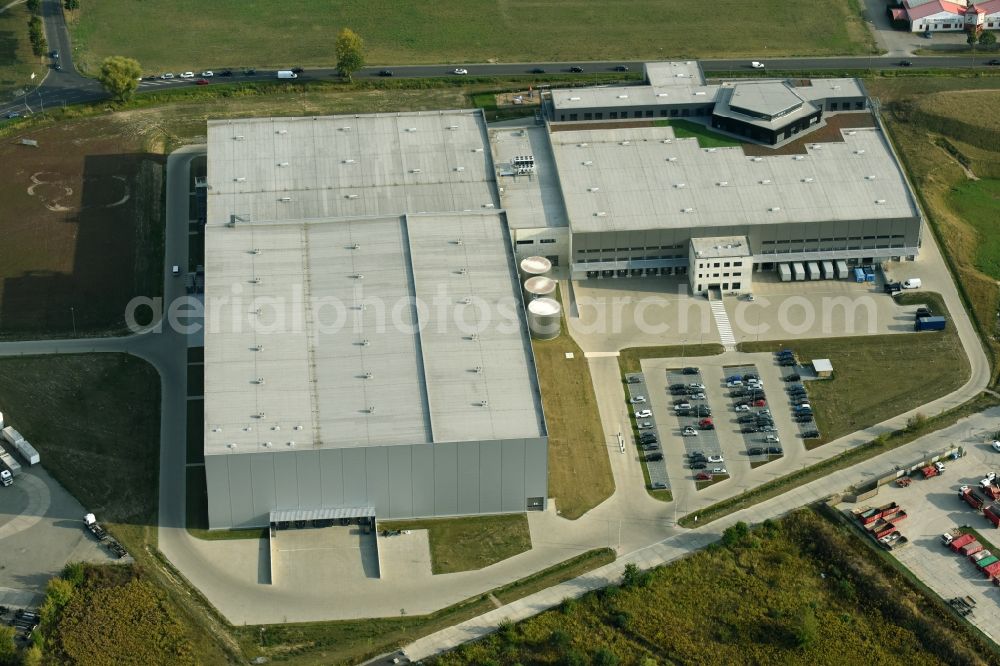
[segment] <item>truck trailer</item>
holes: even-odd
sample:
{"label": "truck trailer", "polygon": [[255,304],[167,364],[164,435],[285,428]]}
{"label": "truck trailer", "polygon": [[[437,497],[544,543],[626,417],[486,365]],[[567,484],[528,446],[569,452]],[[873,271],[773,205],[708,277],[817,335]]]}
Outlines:
{"label": "truck trailer", "polygon": [[12,444],[14,449],[29,466],[41,463],[40,462],[40,457],[37,451],[26,440],[22,439]]}
{"label": "truck trailer", "polygon": [[17,442],[24,439],[20,433],[11,426],[5,426],[0,433],[5,441],[13,445]]}
{"label": "truck trailer", "polygon": [[997,578],[1000,575],[1000,561],[998,561],[985,567],[981,570],[984,575],[987,579],[993,579],[995,583]]}
{"label": "truck trailer", "polygon": [[981,510],[985,503],[985,501],[971,486],[962,486],[959,492],[960,497],[975,510]]}
{"label": "truck trailer", "polygon": [[8,453],[0,446],[0,468],[5,469],[10,472],[13,477],[21,473],[21,465]]}
{"label": "truck trailer", "polygon": [[846,262],[842,260],[837,260],[835,264],[838,279],[847,279],[849,276],[849,272],[848,267]]}
{"label": "truck trailer", "polygon": [[794,262],[792,265],[792,269],[793,277],[795,281],[802,281],[806,279],[805,269],[802,263],[798,262]]}
{"label": "truck trailer", "polygon": [[818,262],[808,262],[807,264],[808,276],[810,280],[818,280],[822,277],[819,266]]}
{"label": "truck trailer", "polygon": [[977,541],[973,541],[966,544],[960,548],[958,552],[962,555],[966,556],[970,556],[975,553],[980,551],[984,548],[981,543]]}
{"label": "truck trailer", "polygon": [[963,534],[957,537],[956,537],[950,542],[949,546],[954,552],[958,552],[960,548],[969,543],[975,540],[975,537],[970,534]]}
{"label": "truck trailer", "polygon": [[824,279],[834,279],[836,276],[833,263],[832,261],[823,261],[821,264],[822,271]]}
{"label": "truck trailer", "polygon": [[778,265],[778,270],[781,282],[788,282],[792,280],[792,272],[788,263],[782,263]]}
{"label": "truck trailer", "polygon": [[995,527],[1000,528],[1000,504],[992,504],[983,509],[983,514]]}
{"label": "truck trailer", "polygon": [[920,317],[916,319],[914,326],[914,331],[945,330],[946,326],[946,318],[942,316],[929,316],[927,317]]}

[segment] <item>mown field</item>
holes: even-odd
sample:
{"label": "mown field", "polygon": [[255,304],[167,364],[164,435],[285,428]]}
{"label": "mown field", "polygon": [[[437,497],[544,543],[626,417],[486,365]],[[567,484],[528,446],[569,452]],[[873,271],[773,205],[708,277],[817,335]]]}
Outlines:
{"label": "mown field", "polygon": [[[46,66],[41,59],[33,55],[27,26],[30,14],[23,4],[16,4],[0,10],[0,100],[6,101],[11,98],[14,92],[31,84],[30,76],[34,72],[38,78],[46,74]],[[0,6],[1,9],[8,2],[2,2]]]}
{"label": "mown field", "polygon": [[866,52],[870,38],[854,1],[841,0],[797,6],[792,12],[782,0],[760,0],[754,3],[731,2],[700,12],[676,0],[469,0],[459,3],[429,3],[416,0],[376,0],[360,3],[290,0],[249,5],[235,0],[217,0],[211,3],[183,0],[166,3],[137,3],[131,0],[88,1],[70,22],[79,65],[94,71],[101,59],[112,54],[137,58],[147,72],[194,70],[227,66],[310,66],[335,64],[332,45],[338,29],[347,25],[365,38],[369,62],[379,64],[459,63],[629,59],[709,56],[713,57],[803,55],[829,55]]}
{"label": "mown field", "polygon": [[649,576],[636,575],[622,585],[593,593],[516,625],[505,626],[487,638],[430,661],[437,666],[504,664],[825,664],[850,665],[885,664],[998,664],[1000,659],[939,602],[926,597],[841,524],[833,524],[810,510],[800,510],[777,522],[768,522],[751,532],[738,525],[728,529],[722,543],[670,565],[653,570]]}
{"label": "mown field", "polygon": [[870,92],[882,100],[885,120],[893,141],[910,176],[936,236],[957,279],[957,283],[990,354],[996,382],[1000,357],[1000,288],[997,283],[1000,272],[1000,246],[997,223],[1000,218],[1000,128],[995,110],[1000,98],[1000,78],[913,77],[904,79],[877,79],[866,82]]}

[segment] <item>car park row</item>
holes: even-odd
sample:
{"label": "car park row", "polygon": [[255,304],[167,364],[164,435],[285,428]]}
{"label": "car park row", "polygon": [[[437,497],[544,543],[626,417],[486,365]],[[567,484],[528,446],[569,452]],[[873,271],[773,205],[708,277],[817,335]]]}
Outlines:
{"label": "car park row", "polygon": [[626,376],[630,404],[636,425],[635,442],[642,452],[642,459],[646,467],[649,479],[650,489],[657,490],[670,489],[669,480],[663,455],[661,435],[655,419],[649,406],[646,384],[642,373],[631,373]]}
{"label": "car park row", "polygon": [[699,368],[688,367],[677,370],[666,369],[667,389],[672,399],[674,413],[678,420],[679,433],[684,444],[686,461],[695,481],[710,481],[729,477],[711,408],[707,403],[707,389],[704,383]]}
{"label": "car park row", "polygon": [[776,353],[776,360],[781,371],[782,378],[786,384],[785,389],[792,412],[793,421],[797,424],[800,437],[804,440],[814,440],[821,436],[815,421],[812,406],[808,395],[808,391],[800,373],[801,369],[793,351],[789,349],[784,349]]}
{"label": "car park row", "polygon": [[754,365],[726,366],[724,380],[736,414],[736,424],[742,436],[744,446],[752,464],[767,462],[772,454],[781,455],[780,443],[773,417],[767,403],[763,383]]}

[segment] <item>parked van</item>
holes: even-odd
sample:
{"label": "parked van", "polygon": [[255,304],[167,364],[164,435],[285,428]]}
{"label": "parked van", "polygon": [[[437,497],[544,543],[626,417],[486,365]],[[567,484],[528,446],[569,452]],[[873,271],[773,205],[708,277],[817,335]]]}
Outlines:
{"label": "parked van", "polygon": [[290,70],[279,70],[277,73],[277,79],[297,79],[297,74]]}
{"label": "parked van", "polygon": [[922,284],[921,279],[917,278],[910,278],[902,283],[902,289],[916,289],[921,288]]}

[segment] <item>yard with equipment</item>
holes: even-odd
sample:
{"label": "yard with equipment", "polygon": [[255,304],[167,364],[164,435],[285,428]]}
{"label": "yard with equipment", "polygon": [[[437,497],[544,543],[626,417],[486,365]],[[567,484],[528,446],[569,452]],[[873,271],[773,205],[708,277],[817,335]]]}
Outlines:
{"label": "yard with equipment", "polygon": [[[788,348],[794,351],[800,364],[816,358],[830,359],[835,369],[832,379],[808,381],[809,396],[821,438],[807,441],[807,447],[812,448],[919,407],[960,387],[969,376],[970,367],[953,325],[940,332],[833,338],[789,340],[773,342],[747,342],[740,345],[740,351],[773,351]],[[940,296],[929,292],[897,295],[897,301],[902,305],[927,304],[934,313],[948,315]],[[878,367],[877,380],[872,373]]]}
{"label": "yard with equipment", "polygon": [[923,664],[998,663],[996,655],[941,605],[923,595],[901,575],[870,555],[868,546],[846,527],[805,509],[751,531],[742,522],[726,530],[720,544],[648,573],[627,571],[622,585],[591,593],[516,625],[503,625],[497,633],[429,662],[441,666],[475,663],[592,663],[596,664],[683,663],[919,663]]}
{"label": "yard with equipment", "polygon": [[[78,17],[71,17],[71,36],[80,53],[76,61],[92,72],[105,56],[124,55],[138,59],[150,73],[227,66],[333,66],[333,38],[342,27],[350,27],[365,40],[367,62],[375,64],[514,62],[695,57],[742,57],[761,53],[773,57],[785,55],[868,53],[870,38],[857,5],[849,0],[804,5],[791,13],[780,0],[727,6],[722,22],[714,13],[693,12],[683,3],[641,0],[607,3],[590,0],[543,0],[539,2],[476,0],[460,3],[423,3],[416,0],[330,5],[312,0],[290,0],[280,3],[267,3],[248,11],[245,3],[229,0],[206,3],[182,0],[164,5],[136,4],[127,0],[105,0],[83,4]],[[175,25],[177,29],[150,29],[150,24]],[[711,35],[710,39],[692,40],[697,34]]]}
{"label": "yard with equipment", "polygon": [[479,569],[531,549],[531,540],[526,516],[522,514],[511,514],[447,519],[378,522],[378,531],[409,530],[428,530],[432,568],[434,575]]}

